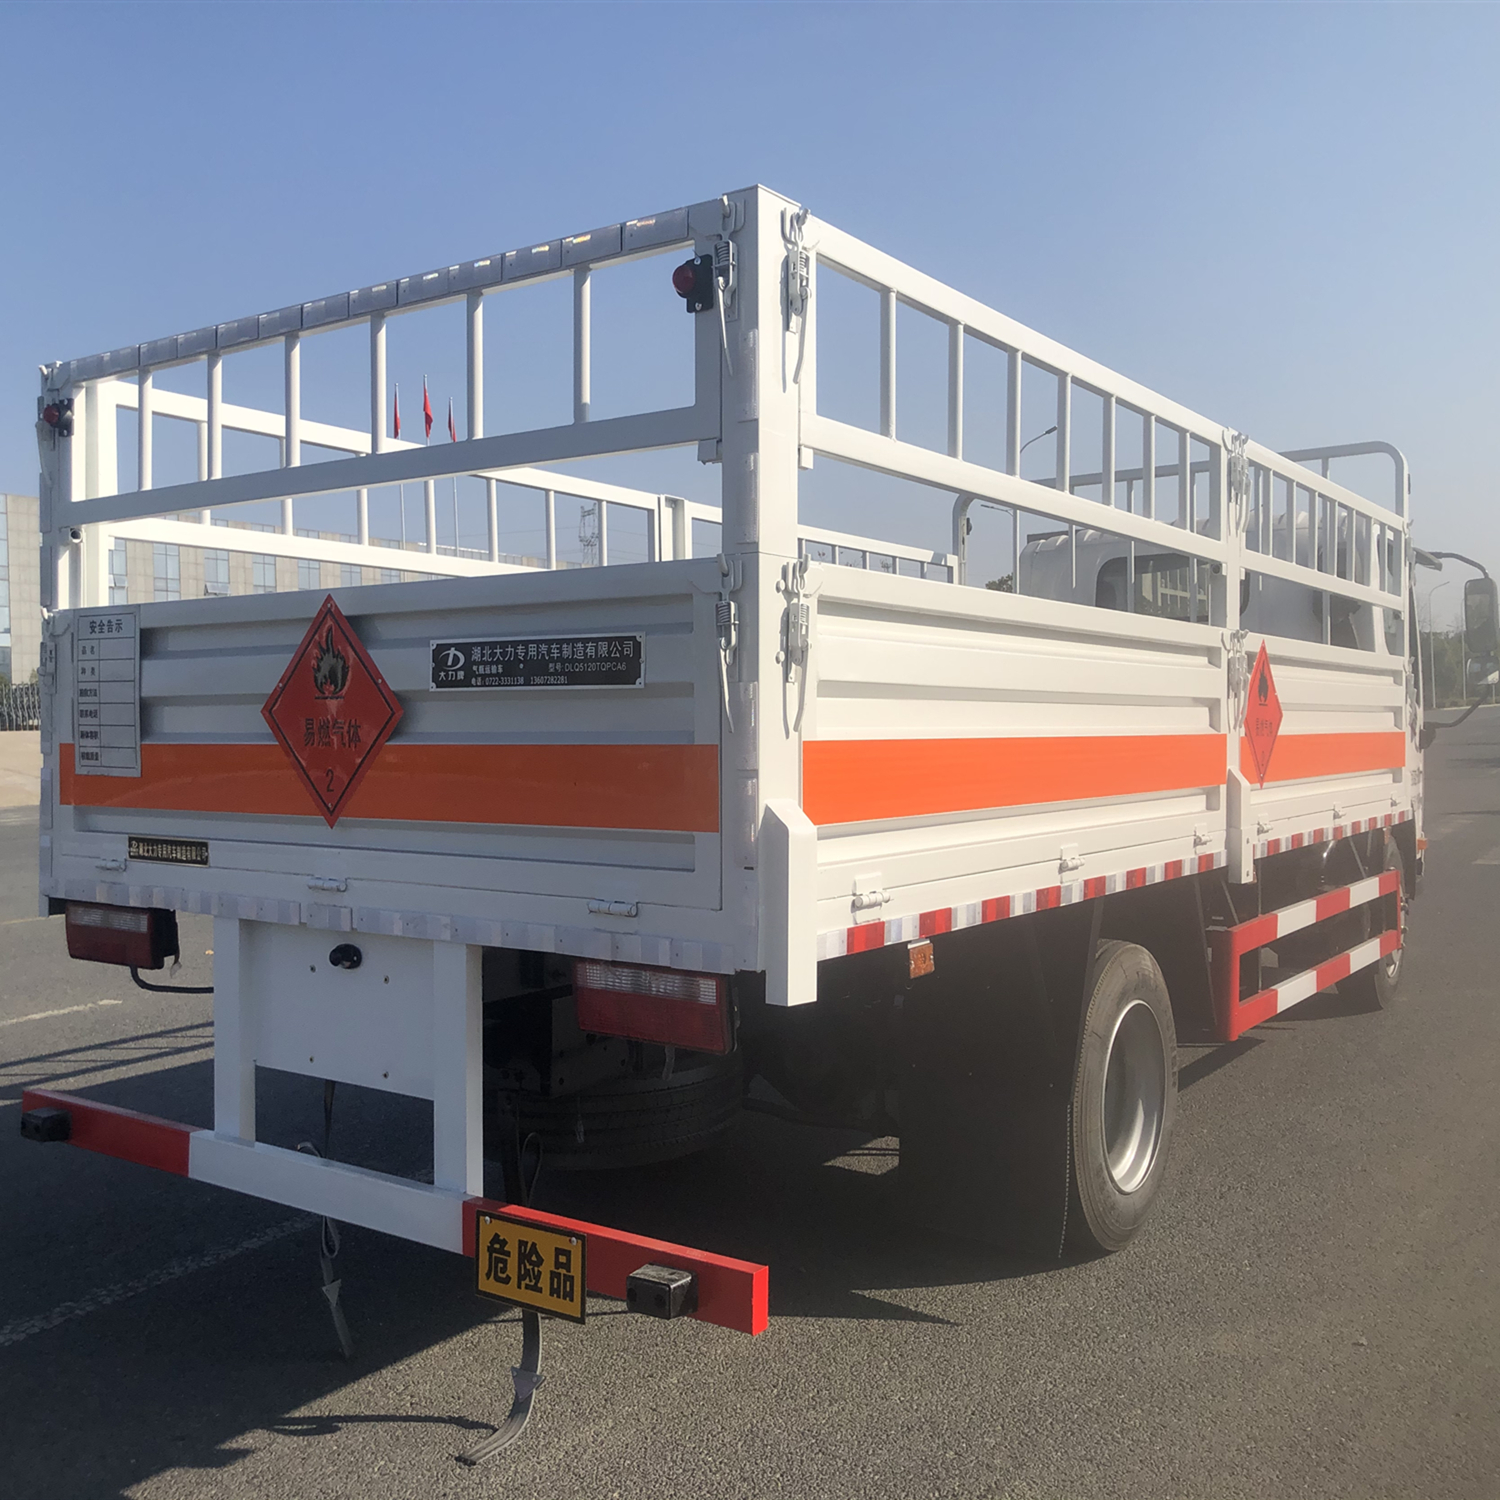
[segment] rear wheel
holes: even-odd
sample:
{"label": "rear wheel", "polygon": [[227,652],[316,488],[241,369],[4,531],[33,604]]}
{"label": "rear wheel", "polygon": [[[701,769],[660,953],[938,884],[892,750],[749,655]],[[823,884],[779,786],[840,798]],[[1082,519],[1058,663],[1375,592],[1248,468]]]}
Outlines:
{"label": "rear wheel", "polygon": [[1367,937],[1376,925],[1372,917],[1389,902],[1394,901],[1402,945],[1373,964],[1347,977],[1337,985],[1342,995],[1369,1010],[1389,1008],[1396,1000],[1402,971],[1406,913],[1405,877],[1402,857],[1394,840],[1387,837],[1384,844],[1383,870],[1402,871],[1402,881],[1393,897],[1385,897],[1365,908],[1365,930]]}
{"label": "rear wheel", "polygon": [[1107,1252],[1124,1248],[1145,1223],[1159,1191],[1175,1117],[1177,1090],[1176,1037],[1168,993],[1156,960],[1143,947],[1118,941],[1100,943],[1093,967],[1081,1035],[1070,1121],[1072,1165],[1068,1239],[1080,1248]]}

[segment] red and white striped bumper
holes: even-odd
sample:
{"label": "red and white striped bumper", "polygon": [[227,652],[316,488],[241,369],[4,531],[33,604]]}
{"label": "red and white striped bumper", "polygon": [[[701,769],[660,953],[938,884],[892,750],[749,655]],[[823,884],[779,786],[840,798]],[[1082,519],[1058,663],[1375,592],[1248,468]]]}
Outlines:
{"label": "red and white striped bumper", "polygon": [[1401,876],[1399,870],[1390,870],[1211,934],[1214,996],[1221,1040],[1231,1041],[1258,1024],[1387,956],[1402,945],[1399,923],[1308,970],[1244,999],[1240,994],[1240,958],[1258,948],[1340,914],[1399,892]]}

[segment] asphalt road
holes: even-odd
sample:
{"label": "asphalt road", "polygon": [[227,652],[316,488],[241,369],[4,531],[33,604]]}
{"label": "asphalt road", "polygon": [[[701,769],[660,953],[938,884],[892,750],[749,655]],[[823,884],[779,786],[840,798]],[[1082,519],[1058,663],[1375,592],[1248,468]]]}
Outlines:
{"label": "asphalt road", "polygon": [[[1185,1051],[1179,1133],[1163,1204],[1143,1237],[1124,1255],[1040,1270],[905,1229],[891,1214],[895,1144],[746,1114],[717,1154],[606,1179],[544,1177],[539,1204],[770,1263],[772,1327],[756,1341],[696,1323],[652,1324],[595,1298],[587,1328],[546,1324],[538,1411],[520,1446],[477,1472],[452,1461],[505,1413],[520,1327],[472,1297],[468,1261],[353,1229],[345,1234],[344,1297],[358,1350],[352,1365],[340,1360],[319,1291],[313,1225],[286,1210],[76,1150],[22,1142],[16,1126],[22,1085],[47,1083],[184,1121],[210,1119],[209,1002],[140,994],[110,969],[67,962],[59,922],[28,918],[36,832],[30,811],[0,814],[0,1496],[231,1496],[836,1497],[1493,1496],[1500,1492],[1500,1192],[1496,1132],[1500,1023],[1490,943],[1500,911],[1500,713],[1482,711],[1429,757],[1430,874],[1412,916],[1404,997],[1393,1011],[1362,1015],[1323,995],[1229,1049]],[[359,1097],[340,1101],[337,1152],[349,1160],[417,1165],[426,1109],[378,1110]],[[266,1137],[291,1144],[321,1131],[317,1088],[262,1083]],[[186,920],[187,981],[207,972],[208,923]]]}

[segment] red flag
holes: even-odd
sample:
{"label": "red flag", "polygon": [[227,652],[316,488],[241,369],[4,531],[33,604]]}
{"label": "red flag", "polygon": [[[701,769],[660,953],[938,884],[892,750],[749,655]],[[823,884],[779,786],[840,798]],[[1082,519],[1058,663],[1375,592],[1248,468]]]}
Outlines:
{"label": "red flag", "polygon": [[401,427],[399,405],[399,383],[395,387],[393,406],[393,437],[399,439]]}
{"label": "red flag", "polygon": [[428,394],[426,377],[424,375],[423,392],[423,409],[425,430],[424,437],[429,439],[433,423],[433,415]]}
{"label": "red flag", "polygon": [[451,441],[456,442],[457,438],[455,423],[454,419],[452,398],[450,397],[448,408],[448,430]]}

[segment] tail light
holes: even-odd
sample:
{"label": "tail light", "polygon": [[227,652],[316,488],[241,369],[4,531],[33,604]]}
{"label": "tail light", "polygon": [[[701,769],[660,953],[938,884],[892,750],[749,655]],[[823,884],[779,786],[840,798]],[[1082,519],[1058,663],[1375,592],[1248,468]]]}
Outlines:
{"label": "tail light", "polygon": [[664,969],[581,960],[574,964],[574,989],[579,1027],[584,1031],[676,1046],[721,1055],[729,1052],[731,1035],[727,978]]}
{"label": "tail light", "polygon": [[176,913],[166,909],[146,909],[68,902],[65,921],[69,954],[72,958],[152,970],[161,969],[166,959],[179,953]]}

